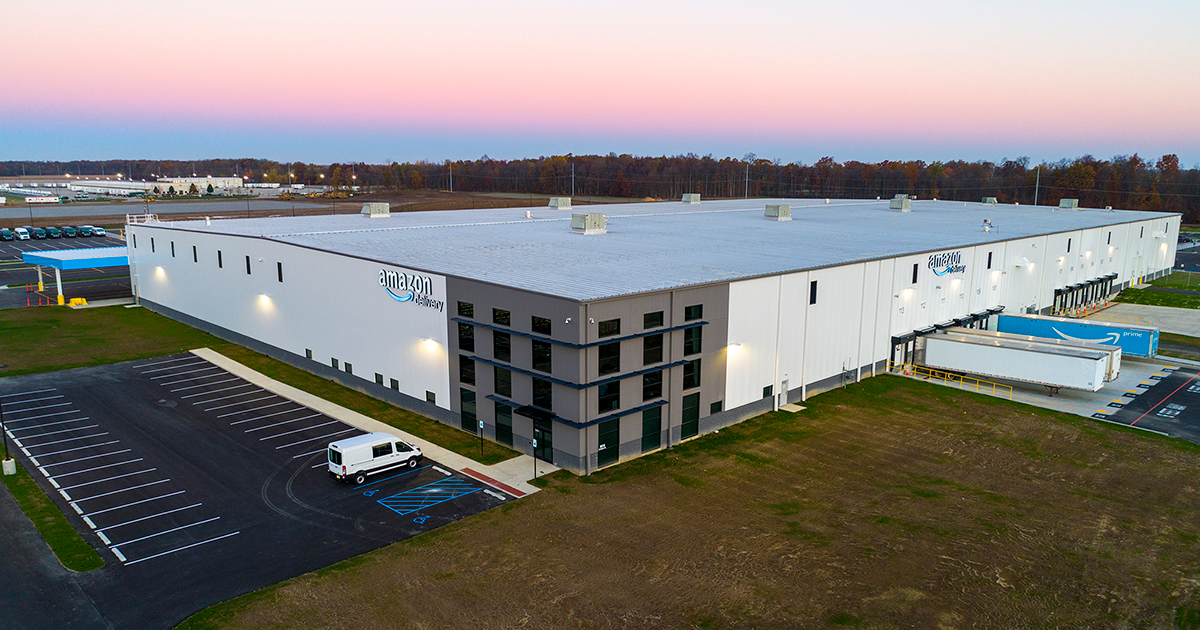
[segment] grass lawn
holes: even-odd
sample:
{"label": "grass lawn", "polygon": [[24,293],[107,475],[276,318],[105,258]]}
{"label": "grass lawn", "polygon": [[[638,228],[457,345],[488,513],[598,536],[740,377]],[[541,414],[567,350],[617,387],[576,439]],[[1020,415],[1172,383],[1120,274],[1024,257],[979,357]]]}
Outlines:
{"label": "grass lawn", "polygon": [[1155,280],[1150,283],[1155,286],[1185,289],[1200,291],[1200,273],[1181,271],[1176,271],[1164,277]]}
{"label": "grass lawn", "polygon": [[203,347],[208,347],[271,377],[418,436],[484,464],[492,464],[519,455],[514,451],[486,440],[482,457],[478,437],[392,405],[351,389],[143,309],[114,307],[75,310],[64,308],[13,309],[0,310],[0,330],[5,331],[0,353],[0,377],[81,367],[147,358]]}
{"label": "grass lawn", "polygon": [[772,413],[582,479],[561,472],[544,479],[545,491],[400,543],[203,611],[182,624],[186,628],[609,628],[1158,628],[1187,627],[1200,617],[1200,518],[1200,446],[899,377],[883,376],[812,398],[800,414]]}
{"label": "grass lawn", "polygon": [[80,535],[18,462],[16,476],[2,476],[4,485],[13,496],[52,550],[65,567],[73,571],[82,572],[94,570],[104,566],[104,561],[98,554]]}
{"label": "grass lawn", "polygon": [[1194,309],[1200,309],[1200,295],[1192,295],[1142,289],[1129,288],[1122,291],[1115,297],[1114,301],[1127,303]]}

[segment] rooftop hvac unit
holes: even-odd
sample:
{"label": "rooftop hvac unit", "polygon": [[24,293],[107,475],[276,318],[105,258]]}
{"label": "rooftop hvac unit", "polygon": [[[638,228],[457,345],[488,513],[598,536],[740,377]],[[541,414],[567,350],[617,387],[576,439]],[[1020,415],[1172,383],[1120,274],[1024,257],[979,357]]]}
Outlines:
{"label": "rooftop hvac unit", "polygon": [[548,207],[563,209],[571,209],[571,197],[551,197],[549,200]]}
{"label": "rooftop hvac unit", "polygon": [[682,195],[682,203],[689,204],[700,204],[700,193],[686,193]]}
{"label": "rooftop hvac unit", "polygon": [[767,204],[765,210],[765,218],[769,220],[780,221],[788,221],[792,220],[791,210],[791,206],[786,204]]}
{"label": "rooftop hvac unit", "polygon": [[369,218],[385,218],[390,217],[390,204],[386,202],[374,202],[370,203],[364,203],[361,214]]}
{"label": "rooftop hvac unit", "polygon": [[889,203],[889,210],[901,212],[911,212],[911,201],[907,195],[896,195]]}
{"label": "rooftop hvac unit", "polygon": [[571,223],[571,231],[574,233],[587,235],[604,234],[606,233],[607,218],[605,214],[595,213],[573,213]]}
{"label": "rooftop hvac unit", "polygon": [[998,202],[996,197],[984,197],[981,202],[986,205],[996,205]]}
{"label": "rooftop hvac unit", "polygon": [[982,225],[982,232],[991,232],[994,228],[990,220],[991,219],[984,218]]}
{"label": "rooftop hvac unit", "polygon": [[1059,209],[1068,210],[1078,210],[1079,206],[1078,203],[1078,199],[1067,199],[1065,198],[1060,200],[1059,205]]}

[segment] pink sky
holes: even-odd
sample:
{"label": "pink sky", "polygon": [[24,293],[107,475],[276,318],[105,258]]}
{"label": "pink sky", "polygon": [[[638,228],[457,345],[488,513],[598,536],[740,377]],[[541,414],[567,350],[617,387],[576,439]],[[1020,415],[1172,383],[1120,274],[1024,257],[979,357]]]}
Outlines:
{"label": "pink sky", "polygon": [[1178,153],[1186,165],[1200,161],[1200,43],[1200,2],[1035,2],[977,3],[850,1],[830,5],[800,2],[616,2],[585,6],[554,2],[451,1],[420,6],[371,0],[339,6],[316,2],[266,3],[214,2],[186,9],[163,3],[52,1],[7,7],[5,21],[26,26],[6,30],[0,49],[7,61],[0,75],[0,159],[67,159],[83,157],[177,157],[240,154],[311,161],[507,157],[568,152],[701,153],[768,156],[810,162],[825,154],[844,159],[994,159],[1024,155],[1048,160],[1083,155]]}

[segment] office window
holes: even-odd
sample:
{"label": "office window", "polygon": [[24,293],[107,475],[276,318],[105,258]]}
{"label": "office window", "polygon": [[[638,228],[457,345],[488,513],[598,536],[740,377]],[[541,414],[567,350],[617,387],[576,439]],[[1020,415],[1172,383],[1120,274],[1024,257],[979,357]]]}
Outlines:
{"label": "office window", "polygon": [[536,316],[531,316],[531,330],[535,333],[547,335],[551,335],[551,329],[552,325],[550,319]]}
{"label": "office window", "polygon": [[683,397],[682,406],[681,440],[698,435],[699,407],[700,409],[699,393],[695,393]]}
{"label": "office window", "polygon": [[507,397],[512,397],[512,372],[508,369],[494,366],[494,389],[496,394]]}
{"label": "office window", "polygon": [[311,349],[306,349],[305,352],[306,358],[310,360],[313,358],[313,354]]}
{"label": "office window", "polygon": [[552,384],[548,381],[537,378],[532,378],[532,385],[533,394],[532,401],[533,406],[548,410],[552,410]]}
{"label": "office window", "polygon": [[251,261],[250,256],[245,256],[246,270],[246,272],[249,276],[251,273]]}
{"label": "office window", "polygon": [[768,398],[772,396],[773,392],[773,387],[774,386],[770,385],[763,388],[763,398]]}
{"label": "office window", "polygon": [[710,414],[714,414],[719,413],[723,410],[723,401],[717,401],[710,404]]}
{"label": "office window", "polygon": [[1110,230],[1107,235],[1107,243],[1105,244],[1111,245],[1111,239],[1112,233]]}
{"label": "office window", "polygon": [[459,355],[459,375],[460,383],[470,385],[475,385],[476,381],[475,376],[475,361],[469,357],[464,355]]}
{"label": "office window", "polygon": [[701,352],[702,340],[702,326],[696,326],[684,330],[684,356],[694,355]]}
{"label": "office window", "polygon": [[390,379],[390,388],[396,391],[400,390],[399,389],[399,384],[398,380],[393,378],[394,379]]}
{"label": "office window", "polygon": [[460,317],[471,318],[473,319],[474,312],[472,303],[459,301],[457,304],[457,312]]}
{"label": "office window", "polygon": [[662,397],[663,371],[657,371],[655,372],[643,375],[643,402]]}
{"label": "office window", "polygon": [[703,305],[692,305],[690,306],[686,306],[684,310],[684,317],[685,321],[691,321],[701,319],[703,316]]}
{"label": "office window", "polygon": [[648,313],[644,314],[644,329],[648,330],[654,328],[661,327],[664,322],[664,311],[658,311],[656,312]]}
{"label": "office window", "polygon": [[496,441],[507,446],[513,446],[512,419],[512,409],[509,405],[498,402],[495,402],[495,413]]}
{"label": "office window", "polygon": [[338,369],[339,367],[339,363],[338,359],[335,358],[331,358],[331,365],[334,369]]}
{"label": "office window", "polygon": [[599,392],[599,403],[598,412],[601,413],[620,409],[620,381],[600,385],[598,388]]}
{"label": "office window", "polygon": [[814,281],[810,281],[810,287],[809,304],[814,306],[817,302],[817,295],[818,285],[816,280],[812,280]]}
{"label": "office window", "polygon": [[198,263],[198,255],[197,246],[194,245],[192,249],[193,249],[193,257],[194,263]]}
{"label": "office window", "polygon": [[689,389],[699,387],[701,382],[701,370],[700,359],[685,362],[683,369],[683,381],[682,385],[683,389]]}
{"label": "office window", "polygon": [[493,331],[493,358],[500,361],[511,362],[511,337],[508,333]]}
{"label": "office window", "polygon": [[132,236],[132,240],[134,248],[137,248],[137,245],[136,234],[134,234],[130,236]]}
{"label": "office window", "polygon": [[1144,226],[1142,226],[1141,228],[1140,226],[1139,238],[1145,237],[1144,236]]}
{"label": "office window", "polygon": [[599,322],[598,329],[598,337],[602,338],[621,334],[620,333],[620,319],[613,319]]}
{"label": "office window", "polygon": [[662,362],[663,358],[663,354],[664,334],[659,334],[647,336],[643,338],[643,365],[649,365]]}
{"label": "office window", "polygon": [[351,363],[347,362],[344,362],[344,371],[349,374],[353,374],[352,367]]}
{"label": "office window", "polygon": [[511,315],[510,311],[493,308],[493,323],[498,325],[509,326],[511,325]]}
{"label": "office window", "polygon": [[661,447],[661,429],[662,407],[656,407],[642,412],[642,430],[641,451],[644,453]]}
{"label": "office window", "polygon": [[552,372],[552,348],[549,342],[537,340],[531,341],[532,351],[532,366],[534,370],[548,373]]}
{"label": "office window", "polygon": [[284,283],[282,262],[277,262],[277,272],[278,282]]}
{"label": "office window", "polygon": [[170,241],[171,253],[171,257],[174,258],[176,257],[175,245],[174,241]]}
{"label": "office window", "polygon": [[426,393],[426,401],[432,404],[436,404],[436,397],[435,393],[427,390]]}
{"label": "office window", "polygon": [[912,277],[911,284],[917,284],[918,280],[918,272],[919,264],[913,264],[912,271]]}
{"label": "office window", "polygon": [[152,236],[151,241],[151,245],[152,253],[154,253],[156,251],[155,246],[155,240]]}
{"label": "office window", "polygon": [[616,373],[620,371],[620,341],[599,346],[598,351],[599,355],[598,370],[599,375],[604,375]]}
{"label": "office window", "polygon": [[217,253],[218,266],[219,268],[223,268],[223,258],[221,250],[218,250]]}
{"label": "office window", "polygon": [[474,433],[477,432],[476,392],[466,389],[460,389],[460,396],[461,429]]}
{"label": "office window", "polygon": [[472,352],[475,352],[474,333],[474,325],[459,322],[458,325],[458,345],[460,350]]}
{"label": "office window", "polygon": [[988,252],[987,257],[986,269],[991,269],[992,267],[992,258],[993,254],[992,252]]}
{"label": "office window", "polygon": [[1068,254],[1071,250],[1071,245],[1072,239],[1068,238],[1066,250]]}
{"label": "office window", "polygon": [[384,379],[383,375],[379,373],[375,373],[375,383],[379,385],[383,385],[384,383]]}

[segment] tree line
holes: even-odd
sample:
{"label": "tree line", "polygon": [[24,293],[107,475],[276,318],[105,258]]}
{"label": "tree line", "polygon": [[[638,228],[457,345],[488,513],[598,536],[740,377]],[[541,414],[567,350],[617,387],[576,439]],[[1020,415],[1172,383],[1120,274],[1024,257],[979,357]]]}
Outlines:
{"label": "tree line", "polygon": [[1182,212],[1186,223],[1200,223],[1200,168],[1182,169],[1174,153],[1150,161],[1135,154],[1104,160],[1089,156],[1031,165],[1028,158],[987,161],[926,161],[838,162],[828,156],[812,164],[761,159],[751,153],[741,158],[686,155],[654,157],[611,153],[607,155],[567,155],[498,161],[489,157],[436,163],[425,161],[386,164],[342,163],[323,165],[255,159],[218,159],[191,161],[125,160],[53,162],[0,162],[0,176],[12,177],[67,174],[152,180],[157,177],[241,175],[251,181],[312,184],[385,190],[436,189],[475,192],[569,195],[588,197],[678,198],[685,193],[700,193],[703,198],[759,197],[840,198],[888,198],[900,193],[919,198],[976,201],[992,196],[1002,203],[1057,205],[1062,198],[1076,198],[1083,207]]}

